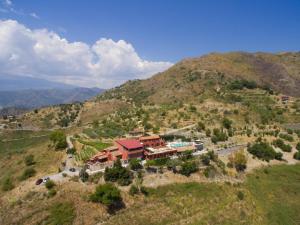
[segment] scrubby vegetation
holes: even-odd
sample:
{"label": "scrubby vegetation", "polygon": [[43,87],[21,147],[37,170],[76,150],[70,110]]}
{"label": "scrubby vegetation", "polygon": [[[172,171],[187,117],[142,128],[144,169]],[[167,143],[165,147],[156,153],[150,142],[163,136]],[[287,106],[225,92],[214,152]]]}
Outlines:
{"label": "scrubby vegetation", "polygon": [[58,150],[65,149],[67,147],[66,136],[63,131],[56,130],[58,131],[53,131],[50,136],[50,140],[51,140],[53,144],[55,149]]}
{"label": "scrubby vegetation", "polygon": [[104,178],[106,182],[116,182],[120,185],[129,185],[132,181],[132,173],[126,168],[122,167],[121,162],[120,160],[117,160],[114,164],[112,168],[110,168],[106,167],[105,170],[104,174]]}
{"label": "scrubby vegetation", "polygon": [[[278,155],[281,153],[277,153],[271,145],[266,142],[260,142],[253,144],[254,145],[248,147],[248,152],[252,154],[258,158],[267,161],[269,161],[273,159],[278,159],[282,158]],[[282,157],[282,154],[281,155]]]}

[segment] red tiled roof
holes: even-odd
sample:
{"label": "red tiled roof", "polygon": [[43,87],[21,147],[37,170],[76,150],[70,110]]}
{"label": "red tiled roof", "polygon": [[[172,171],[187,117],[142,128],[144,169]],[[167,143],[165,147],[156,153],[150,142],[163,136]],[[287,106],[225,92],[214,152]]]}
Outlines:
{"label": "red tiled roof", "polygon": [[158,135],[154,135],[150,136],[146,136],[140,137],[140,139],[141,141],[146,140],[153,140],[160,139],[160,136]]}
{"label": "red tiled roof", "polygon": [[117,140],[117,144],[118,143],[128,149],[133,149],[142,148],[143,146],[138,140],[134,139],[125,139],[121,140]]}

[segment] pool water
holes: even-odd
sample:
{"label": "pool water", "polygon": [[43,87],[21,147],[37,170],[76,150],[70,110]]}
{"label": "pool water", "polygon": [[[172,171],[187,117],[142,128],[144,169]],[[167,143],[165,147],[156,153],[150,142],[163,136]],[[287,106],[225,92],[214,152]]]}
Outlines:
{"label": "pool water", "polygon": [[189,142],[177,142],[175,143],[171,143],[170,146],[171,147],[175,148],[182,147],[190,146],[192,144]]}

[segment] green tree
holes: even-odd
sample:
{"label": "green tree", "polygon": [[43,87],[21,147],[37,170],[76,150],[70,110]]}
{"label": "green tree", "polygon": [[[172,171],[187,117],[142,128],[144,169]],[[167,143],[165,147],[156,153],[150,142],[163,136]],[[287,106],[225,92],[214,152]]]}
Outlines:
{"label": "green tree", "polygon": [[49,190],[56,186],[55,182],[49,179],[49,180],[46,181],[45,186],[48,190]]}
{"label": "green tree", "polygon": [[110,183],[108,183],[101,185],[97,186],[95,191],[94,193],[90,195],[90,200],[93,202],[101,203],[109,207],[110,207],[119,203],[122,201],[121,195],[119,190],[117,187]]}
{"label": "green tree", "polygon": [[24,162],[26,166],[30,166],[35,164],[34,157],[31,153],[30,155],[28,155],[24,158]]}
{"label": "green tree", "polygon": [[11,178],[10,177],[6,177],[2,182],[2,186],[1,187],[2,191],[7,191],[11,190],[15,187]]}
{"label": "green tree", "polygon": [[198,170],[198,167],[196,163],[194,162],[186,161],[188,162],[184,162],[182,165],[180,171],[179,169],[179,173],[186,176],[190,176],[190,175]]}
{"label": "green tree", "polygon": [[239,151],[229,157],[229,162],[238,172],[243,171],[246,169],[247,165],[247,158],[243,151]]}
{"label": "green tree", "polygon": [[129,194],[133,196],[134,195],[138,194],[139,190],[137,186],[135,185],[131,185],[130,189],[129,190]]}
{"label": "green tree", "polygon": [[229,119],[225,117],[222,122],[223,126],[227,129],[230,129],[232,124],[232,121]]}
{"label": "green tree", "polygon": [[20,178],[20,180],[25,180],[31,177],[32,177],[36,174],[36,170],[34,168],[30,167],[28,168],[26,168],[23,172]]}
{"label": "green tree", "polygon": [[144,167],[140,164],[140,160],[138,159],[130,159],[129,161],[129,165],[131,170],[135,170],[136,171],[143,168]]}
{"label": "green tree", "polygon": [[67,147],[66,136],[63,131],[57,130],[58,131],[53,131],[50,136],[50,139],[53,143],[56,150],[63,149],[65,149]]}
{"label": "green tree", "polygon": [[86,182],[88,180],[89,176],[89,175],[86,171],[87,168],[84,166],[81,170],[80,169],[79,176],[82,182]]}

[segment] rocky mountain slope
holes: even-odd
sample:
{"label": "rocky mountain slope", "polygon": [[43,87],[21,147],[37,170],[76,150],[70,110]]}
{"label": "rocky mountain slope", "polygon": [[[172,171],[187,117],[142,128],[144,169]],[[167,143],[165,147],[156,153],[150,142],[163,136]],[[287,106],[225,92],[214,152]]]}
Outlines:
{"label": "rocky mountain slope", "polygon": [[213,53],[197,58],[191,58],[183,60],[164,72],[158,74],[146,80],[138,80],[130,81],[120,86],[110,90],[101,95],[98,99],[105,99],[120,98],[132,99],[136,102],[169,103],[185,100],[197,100],[206,93],[211,96],[226,87],[230,82],[243,79],[254,82],[260,87],[270,89],[280,93],[298,97],[300,96],[300,52],[290,53],[291,52],[274,54],[266,53],[231,52],[222,54],[218,53]]}

